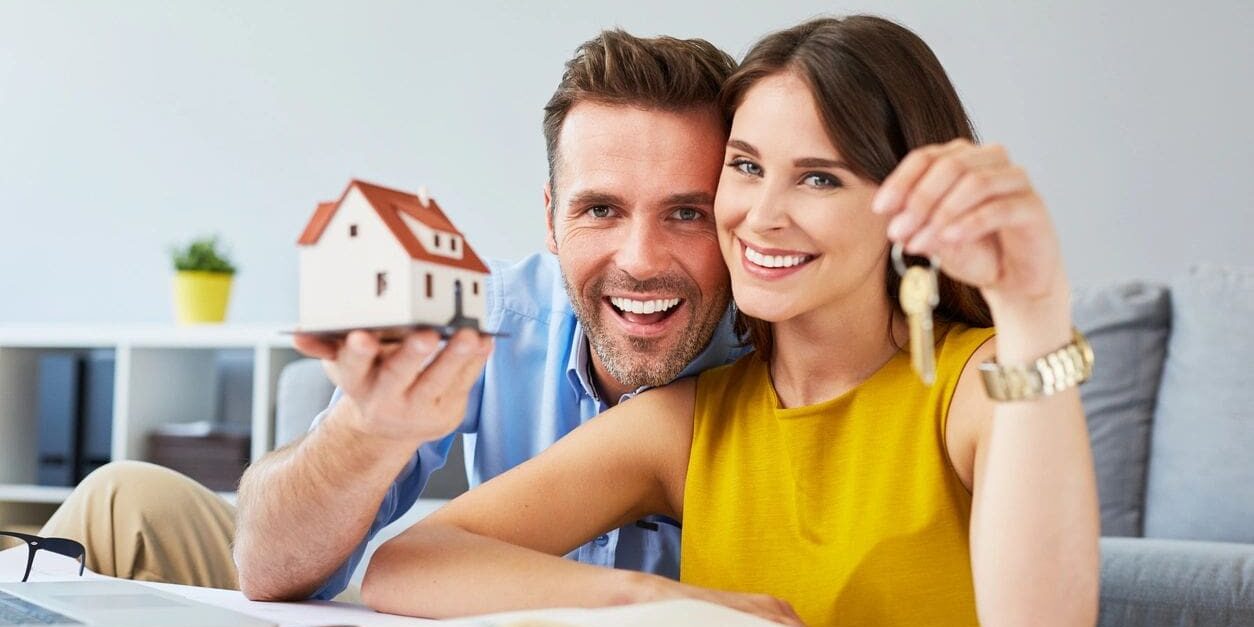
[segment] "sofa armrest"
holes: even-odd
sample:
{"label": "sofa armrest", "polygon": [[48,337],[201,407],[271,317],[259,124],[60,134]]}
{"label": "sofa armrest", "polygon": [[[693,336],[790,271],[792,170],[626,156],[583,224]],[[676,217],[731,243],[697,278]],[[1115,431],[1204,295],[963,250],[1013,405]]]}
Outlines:
{"label": "sofa armrest", "polygon": [[1204,626],[1235,625],[1254,625],[1254,545],[1246,544],[1148,538],[1101,538],[1101,598],[1099,626],[1130,625],[1143,626],[1176,625]]}

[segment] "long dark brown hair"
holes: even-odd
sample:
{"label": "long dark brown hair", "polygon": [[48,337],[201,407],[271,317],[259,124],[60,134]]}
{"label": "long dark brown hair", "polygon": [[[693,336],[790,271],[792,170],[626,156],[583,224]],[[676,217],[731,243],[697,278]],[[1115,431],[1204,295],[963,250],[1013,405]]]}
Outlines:
{"label": "long dark brown hair", "polygon": [[[953,85],[932,50],[913,32],[891,21],[873,16],[860,15],[841,18],[819,18],[766,36],[753,46],[736,72],[723,84],[719,103],[729,121],[749,89],[761,79],[783,72],[793,72],[808,84],[827,130],[828,137],[857,176],[880,184],[912,149],[962,138],[976,142],[976,133]],[[939,278],[939,304],[934,314],[942,321],[959,322],[978,327],[992,327],[992,316],[978,289],[950,279],[942,273]],[[765,359],[770,357],[773,344],[770,324],[738,312],[735,327]],[[901,313],[898,297],[900,278],[890,262],[885,269],[885,287],[895,313]]]}

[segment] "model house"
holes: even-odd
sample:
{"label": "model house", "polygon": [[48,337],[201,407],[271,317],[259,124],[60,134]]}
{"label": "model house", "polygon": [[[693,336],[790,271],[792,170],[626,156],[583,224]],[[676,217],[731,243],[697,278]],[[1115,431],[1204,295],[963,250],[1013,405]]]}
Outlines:
{"label": "model house", "polygon": [[299,239],[300,289],[299,303],[300,331],[309,332],[422,325],[439,327],[478,326],[485,313],[485,283],[489,270],[433,199],[352,179],[338,201],[320,203]]}

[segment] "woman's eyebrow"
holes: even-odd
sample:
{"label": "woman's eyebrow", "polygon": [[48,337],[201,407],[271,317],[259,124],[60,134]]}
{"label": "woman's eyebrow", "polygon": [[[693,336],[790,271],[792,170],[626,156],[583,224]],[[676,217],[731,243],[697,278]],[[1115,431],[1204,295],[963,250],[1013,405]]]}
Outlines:
{"label": "woman's eyebrow", "polygon": [[794,166],[802,168],[838,168],[852,171],[851,168],[843,161],[821,158],[810,157],[794,160]]}
{"label": "woman's eyebrow", "polygon": [[728,147],[737,149],[756,157],[760,156],[758,150],[753,146],[747,142],[737,139],[729,139],[727,143]]}
{"label": "woman's eyebrow", "polygon": [[[794,166],[801,168],[837,168],[852,171],[848,164],[842,161],[825,158],[813,157],[806,157],[794,160]],[[727,143],[728,147],[740,150],[754,157],[760,157],[759,151],[751,144],[743,140],[737,139],[729,139]]]}

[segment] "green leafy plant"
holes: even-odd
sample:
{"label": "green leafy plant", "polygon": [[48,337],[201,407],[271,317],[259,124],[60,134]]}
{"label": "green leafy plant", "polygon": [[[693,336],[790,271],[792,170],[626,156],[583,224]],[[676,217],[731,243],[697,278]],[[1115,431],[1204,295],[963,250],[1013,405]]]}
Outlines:
{"label": "green leafy plant", "polygon": [[199,271],[232,274],[236,272],[236,268],[229,259],[228,255],[220,249],[220,243],[217,235],[192,240],[186,247],[171,247],[170,251],[175,269],[179,271]]}

